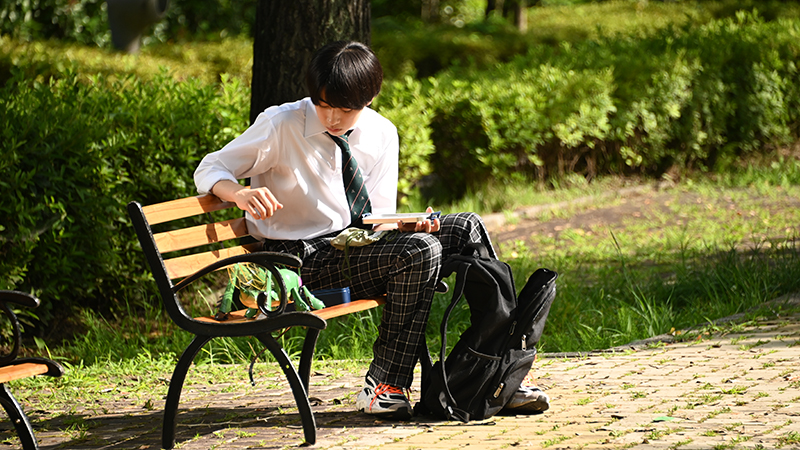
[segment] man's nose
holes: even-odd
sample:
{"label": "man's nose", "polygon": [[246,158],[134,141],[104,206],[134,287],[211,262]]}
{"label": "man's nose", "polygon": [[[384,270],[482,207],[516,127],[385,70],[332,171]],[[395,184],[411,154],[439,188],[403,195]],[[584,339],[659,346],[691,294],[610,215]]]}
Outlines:
{"label": "man's nose", "polygon": [[339,114],[336,113],[336,111],[330,111],[328,115],[327,116],[327,120],[329,124],[333,125],[337,124],[340,120]]}

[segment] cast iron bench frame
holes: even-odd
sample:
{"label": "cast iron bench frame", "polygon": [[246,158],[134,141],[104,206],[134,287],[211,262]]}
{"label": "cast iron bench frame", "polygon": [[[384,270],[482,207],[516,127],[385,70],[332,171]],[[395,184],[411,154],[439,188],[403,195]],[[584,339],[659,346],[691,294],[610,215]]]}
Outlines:
{"label": "cast iron bench frame", "polygon": [[[301,262],[298,258],[288,254],[260,251],[260,242],[242,243],[252,239],[249,235],[244,217],[155,233],[150,226],[236,207],[234,203],[222,201],[211,193],[144,206],[133,200],[128,205],[128,212],[156,283],[165,309],[176,325],[195,336],[179,358],[170,381],[165,407],[162,434],[162,446],[166,449],[174,448],[177,411],[185,378],[194,359],[204,345],[216,337],[230,337],[253,336],[259,340],[278,362],[290,386],[301,417],[306,444],[314,444],[316,440],[316,427],[308,396],[311,363],[320,331],[326,328],[328,319],[374,308],[385,303],[385,296],[356,300],[310,312],[284,311],[288,298],[281,277],[277,277],[282,300],[278,310],[266,316],[262,313],[255,319],[244,318],[244,310],[234,311],[226,321],[219,321],[212,317],[192,317],[182,306],[178,298],[178,292],[203,276],[236,263],[256,263],[278,276],[276,265],[300,267]],[[272,333],[290,327],[305,327],[307,331],[300,357],[298,370]],[[168,258],[163,254],[232,241],[241,245]],[[266,312],[265,299],[259,296],[259,309]]]}

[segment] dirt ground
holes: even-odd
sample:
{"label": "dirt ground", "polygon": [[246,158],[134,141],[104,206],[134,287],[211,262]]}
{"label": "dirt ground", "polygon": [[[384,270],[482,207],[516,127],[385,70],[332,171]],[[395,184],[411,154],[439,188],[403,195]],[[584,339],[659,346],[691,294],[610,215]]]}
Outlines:
{"label": "dirt ground", "polygon": [[[581,229],[588,233],[601,228],[615,229],[622,228],[638,221],[645,223],[655,214],[671,214],[670,205],[676,202],[686,204],[701,203],[705,200],[701,194],[674,188],[666,184],[652,184],[624,188],[597,196],[580,197],[575,200],[522,208],[509,215],[501,213],[486,215],[484,218],[493,240],[497,244],[519,241],[530,241],[530,236],[544,236],[558,239],[561,233],[569,229]],[[758,203],[763,207],[767,208],[771,215],[781,214],[789,208],[800,209],[800,198],[785,196],[767,197],[753,192],[749,200]],[[722,195],[715,207],[733,210],[738,214],[750,214],[734,197]],[[674,222],[679,223],[681,217],[675,217]]]}

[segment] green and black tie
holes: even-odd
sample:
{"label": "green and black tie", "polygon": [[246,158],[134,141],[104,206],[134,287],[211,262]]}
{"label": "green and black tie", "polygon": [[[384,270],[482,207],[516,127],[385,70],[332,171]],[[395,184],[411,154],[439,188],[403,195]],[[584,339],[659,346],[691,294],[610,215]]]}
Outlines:
{"label": "green and black tie", "polygon": [[364,215],[372,212],[369,196],[356,160],[352,154],[349,146],[348,139],[352,130],[348,130],[343,136],[336,136],[326,132],[342,151],[342,169],[344,186],[350,210],[351,222],[350,226],[365,228],[362,219]]}

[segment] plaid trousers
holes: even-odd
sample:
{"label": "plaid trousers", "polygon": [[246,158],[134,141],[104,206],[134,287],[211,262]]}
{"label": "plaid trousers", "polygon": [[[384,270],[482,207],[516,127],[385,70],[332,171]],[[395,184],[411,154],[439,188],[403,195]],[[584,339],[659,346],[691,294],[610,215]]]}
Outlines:
{"label": "plaid trousers", "polygon": [[482,218],[473,213],[456,213],[442,216],[440,230],[434,233],[400,233],[365,246],[348,248],[349,269],[346,268],[344,252],[330,245],[330,241],[339,232],[307,240],[287,241],[265,241],[265,250],[286,252],[300,257],[303,261],[301,276],[304,284],[311,290],[343,287],[349,287],[354,298],[387,294],[377,339],[373,347],[373,358],[368,373],[380,382],[399,387],[410,387],[421,344],[425,338],[425,330],[442,261],[450,255],[460,253],[467,243],[484,243],[492,257],[496,256]]}

